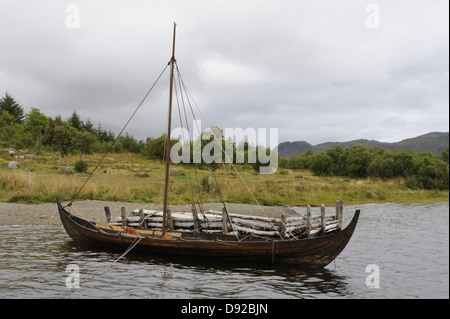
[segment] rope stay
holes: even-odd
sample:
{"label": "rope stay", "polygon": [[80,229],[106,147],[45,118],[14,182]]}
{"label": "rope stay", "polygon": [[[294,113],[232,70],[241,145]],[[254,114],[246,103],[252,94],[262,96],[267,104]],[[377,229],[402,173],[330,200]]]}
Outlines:
{"label": "rope stay", "polygon": [[[187,143],[183,122],[183,118],[180,106],[180,99],[181,101],[181,105],[183,109],[184,121],[186,126],[187,134],[191,133],[188,122],[185,99],[189,105],[189,108],[191,112],[194,122],[198,126],[197,120],[191,104],[187,90],[182,80],[180,71],[179,70],[178,65],[175,61],[175,65],[177,73],[177,80],[174,85],[176,101],[177,101],[178,111],[180,121],[182,138],[184,143]],[[195,206],[195,199],[194,188],[192,183],[191,173],[189,169],[188,173],[190,186],[191,190],[192,210],[194,222],[194,226],[198,222],[198,218],[197,213]],[[239,236],[234,232],[234,228],[230,218],[224,201],[215,174],[211,171],[216,186],[228,220],[229,220],[232,229],[236,236],[239,242]],[[200,185],[198,181],[198,176],[196,167],[194,164],[194,170],[197,183],[195,184],[197,185],[199,201],[198,200],[199,209],[203,217],[205,223],[207,222],[207,218],[205,214],[202,205],[201,192]],[[200,130],[197,126],[197,129],[200,133]],[[197,230],[197,226],[193,228]],[[178,94],[178,90],[180,91]]]}
{"label": "rope stay", "polygon": [[[190,130],[186,108],[186,101],[193,119],[201,139],[201,131],[194,111],[193,104],[201,117],[210,128],[211,126],[201,111],[191,93],[185,84],[176,60],[171,59],[163,69],[134,111],[110,146],[80,188],[65,207],[71,207],[74,201],[79,195],[105,158],[109,154],[113,147],[128,125],[134,117],[169,66],[173,63],[177,74],[176,80],[174,80],[175,95],[178,108],[178,112],[183,140],[186,141],[184,134],[183,115],[185,124],[188,134]],[[264,216],[269,217],[241,175],[223,147],[221,142],[212,129],[211,134],[219,146],[221,150],[241,181]],[[204,210],[202,205],[201,192],[196,166],[194,164],[194,170],[198,192],[199,201],[197,201],[199,209],[205,220]],[[195,210],[195,200],[193,183],[190,170],[188,171],[189,181],[191,189],[191,194],[193,213]],[[227,215],[229,214],[214,172],[211,172],[217,187],[220,198]],[[273,228],[282,240],[284,240],[278,228],[270,222]],[[184,110],[182,115],[180,104]],[[166,161],[171,159],[165,158]]]}
{"label": "rope stay", "polygon": [[94,169],[80,188],[77,193],[73,196],[72,197],[70,203],[64,207],[68,207],[72,206],[74,200],[78,197],[82,190],[88,182],[105,158],[109,153],[125,129],[131,121],[142,105],[150,93],[156,85],[170,64],[170,61],[164,68],[155,81],[143,98],[136,108],[115,139],[112,144],[111,144]]}
{"label": "rope stay", "polygon": [[[233,162],[223,148],[221,143],[215,134],[213,130],[211,130],[213,138],[219,145],[222,152],[226,157],[228,163],[230,163],[240,180],[243,184],[257,205],[259,210],[262,212],[265,217],[269,217],[268,216],[251,190],[237,169]],[[192,95],[186,86],[181,76],[177,62],[176,64],[176,68],[184,88],[192,100],[199,113],[208,126],[211,127],[211,126],[201,111]],[[277,227],[270,222],[274,230],[279,236],[283,241],[284,239],[279,231]],[[192,109],[191,103],[189,101],[189,105],[191,108],[191,112],[194,113]],[[200,133],[200,130],[197,126],[197,128]],[[197,121],[194,122],[197,124]]]}

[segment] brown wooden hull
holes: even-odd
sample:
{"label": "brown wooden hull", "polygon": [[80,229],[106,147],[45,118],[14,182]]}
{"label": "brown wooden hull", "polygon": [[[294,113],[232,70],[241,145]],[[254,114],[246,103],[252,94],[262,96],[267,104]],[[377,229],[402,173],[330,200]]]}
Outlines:
{"label": "brown wooden hull", "polygon": [[152,254],[166,254],[180,256],[197,256],[238,260],[259,260],[274,263],[289,263],[323,267],[333,261],[346,246],[354,231],[361,211],[356,211],[350,224],[344,229],[324,236],[298,239],[280,239],[269,240],[253,237],[249,237],[240,241],[233,235],[174,232],[168,231],[164,237],[147,230],[136,229],[140,236],[125,233],[121,227],[112,227],[105,224],[94,223],[72,215],[63,208],[58,198],[57,203],[62,224],[71,238],[77,241],[95,242],[115,247],[122,247],[126,248],[137,242],[136,249]]}

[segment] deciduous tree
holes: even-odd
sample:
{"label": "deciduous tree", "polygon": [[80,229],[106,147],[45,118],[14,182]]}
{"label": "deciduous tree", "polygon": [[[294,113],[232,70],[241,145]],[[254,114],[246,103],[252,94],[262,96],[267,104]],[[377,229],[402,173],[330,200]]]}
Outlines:
{"label": "deciduous tree", "polygon": [[25,115],[25,125],[26,129],[32,133],[36,141],[36,147],[39,147],[39,142],[40,138],[44,132],[45,127],[47,126],[48,120],[47,116],[40,112],[40,110],[36,108],[32,108],[30,112]]}

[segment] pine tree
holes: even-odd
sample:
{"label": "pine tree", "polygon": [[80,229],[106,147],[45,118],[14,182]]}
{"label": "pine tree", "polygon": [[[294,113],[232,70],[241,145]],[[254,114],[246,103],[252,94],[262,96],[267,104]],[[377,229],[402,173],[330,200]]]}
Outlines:
{"label": "pine tree", "polygon": [[67,121],[67,122],[71,123],[74,128],[80,131],[83,127],[84,125],[76,111],[74,111],[71,116]]}
{"label": "pine tree", "polygon": [[0,114],[4,111],[8,111],[16,120],[19,124],[24,122],[24,116],[23,109],[8,92],[6,92],[4,97],[0,100]]}

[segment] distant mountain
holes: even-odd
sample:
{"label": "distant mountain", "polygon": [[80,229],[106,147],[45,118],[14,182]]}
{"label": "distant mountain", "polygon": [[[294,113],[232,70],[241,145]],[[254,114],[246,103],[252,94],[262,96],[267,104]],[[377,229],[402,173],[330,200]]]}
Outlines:
{"label": "distant mountain", "polygon": [[325,151],[329,148],[333,148],[339,145],[340,147],[345,148],[359,145],[367,147],[375,146],[389,150],[403,150],[415,152],[424,152],[428,151],[433,153],[439,155],[446,149],[449,147],[449,132],[432,132],[420,136],[403,140],[402,141],[393,143],[381,142],[373,140],[360,139],[346,142],[327,142],[316,145],[312,145],[304,141],[286,142],[280,143],[278,146],[278,151],[281,157],[285,157],[298,156],[310,150],[314,152],[321,152]]}

